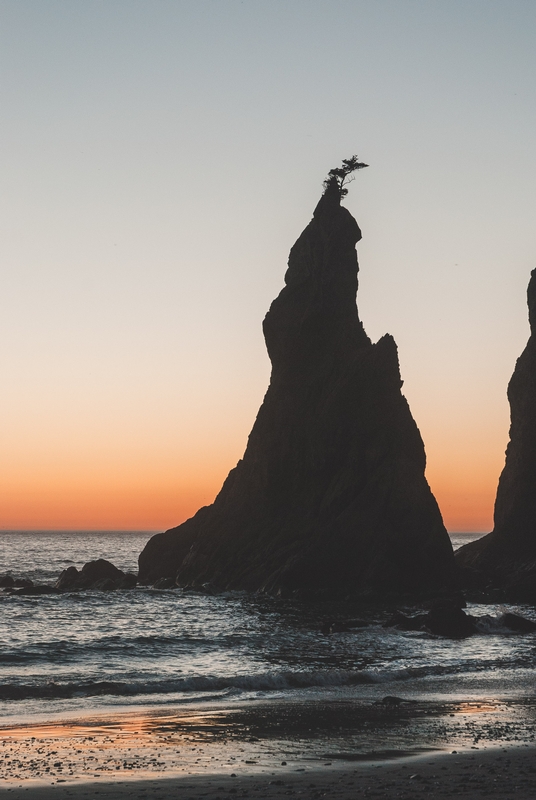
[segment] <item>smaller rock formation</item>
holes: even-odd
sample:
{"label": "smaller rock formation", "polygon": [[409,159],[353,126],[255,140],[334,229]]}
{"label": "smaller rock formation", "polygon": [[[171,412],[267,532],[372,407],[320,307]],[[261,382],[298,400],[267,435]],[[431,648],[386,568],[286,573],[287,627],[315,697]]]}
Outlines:
{"label": "smaller rock formation", "polygon": [[435,635],[453,639],[465,638],[476,633],[477,629],[475,622],[475,618],[468,614],[455,602],[444,601],[436,604],[426,613],[422,613],[409,616],[399,611],[395,612],[385,624],[385,627],[392,627],[405,631],[424,631]]}
{"label": "smaller rock formation", "polygon": [[33,586],[33,582],[29,579],[21,578],[17,579],[8,573],[4,575],[0,576],[0,588],[29,588]]}
{"label": "smaller rock formation", "polygon": [[74,587],[77,582],[79,578],[80,572],[75,566],[71,566],[66,569],[62,571],[54,587],[60,590],[68,590]]}
{"label": "smaller rock formation", "polygon": [[6,589],[5,592],[16,595],[31,596],[35,596],[53,594],[57,594],[60,592],[54,586],[44,584],[46,585],[34,585],[17,588]]}
{"label": "smaller rock formation", "polygon": [[518,360],[508,387],[508,397],[511,409],[510,439],[506,452],[505,466],[499,480],[494,513],[494,530],[486,536],[461,548],[456,552],[456,560],[461,570],[465,587],[495,593],[495,596],[514,602],[536,603],[536,270],[533,270],[528,288],[528,303],[531,332],[526,348]]}
{"label": "smaller rock formation", "polygon": [[504,614],[500,617],[500,622],[511,631],[521,633],[531,633],[536,631],[536,623],[533,621],[516,614],[508,612]]}
{"label": "smaller rock formation", "polygon": [[104,559],[98,559],[85,564],[80,571],[74,566],[69,567],[61,573],[55,585],[56,589],[63,591],[75,591],[87,589],[112,590],[133,588],[137,582],[137,577],[130,573],[125,573],[116,567],[110,562]]}
{"label": "smaller rock formation", "polygon": [[383,627],[391,627],[404,631],[423,631],[434,635],[452,639],[461,639],[477,634],[514,632],[519,634],[532,633],[536,630],[536,622],[512,613],[506,613],[494,618],[487,615],[479,617],[468,614],[458,605],[447,602],[437,604],[426,613],[407,615],[399,611],[395,612]]}
{"label": "smaller rock formation", "polygon": [[137,576],[131,573],[125,573],[106,560],[98,559],[85,564],[80,571],[76,567],[72,566],[62,571],[55,585],[41,584],[35,585],[31,580],[23,578],[14,578],[11,574],[0,575],[0,589],[5,594],[34,596],[92,589],[106,590],[125,589],[133,589],[137,584]]}

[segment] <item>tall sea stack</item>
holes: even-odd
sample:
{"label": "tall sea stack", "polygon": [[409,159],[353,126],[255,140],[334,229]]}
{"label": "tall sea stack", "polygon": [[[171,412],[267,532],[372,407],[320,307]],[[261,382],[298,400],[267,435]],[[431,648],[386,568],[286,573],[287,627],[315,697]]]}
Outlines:
{"label": "tall sea stack", "polygon": [[179,586],[211,584],[215,589],[238,589],[330,597],[378,593],[427,593],[450,587],[454,570],[452,548],[437,505],[424,476],[425,454],[422,439],[401,390],[397,346],[389,334],[373,344],[364,331],[356,306],[358,264],[355,246],[362,236],[356,221],[340,201],[345,191],[332,179],[318,204],[312,219],[291,250],[283,289],[271,306],[262,326],[272,367],[270,384],[251,432],[244,456],[229,474],[215,501],[178,527],[152,537],[139,557],[140,581],[149,583],[166,576],[175,579]]}
{"label": "tall sea stack", "polygon": [[464,572],[464,580],[468,586],[502,591],[506,600],[536,602],[536,270],[533,270],[528,288],[528,305],[531,333],[525,349],[517,362],[508,387],[508,398],[511,410],[510,440],[506,452],[506,463],[499,480],[494,513],[494,530],[485,537],[461,548],[456,555],[457,562]]}

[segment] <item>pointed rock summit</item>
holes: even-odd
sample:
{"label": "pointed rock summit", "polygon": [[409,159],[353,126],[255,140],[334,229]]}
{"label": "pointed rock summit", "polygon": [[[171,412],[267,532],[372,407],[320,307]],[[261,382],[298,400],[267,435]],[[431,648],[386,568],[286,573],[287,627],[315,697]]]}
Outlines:
{"label": "pointed rock summit", "polygon": [[326,596],[344,596],[368,593],[422,593],[450,586],[454,568],[452,548],[437,505],[424,476],[425,456],[423,442],[401,390],[397,348],[390,334],[373,344],[364,331],[356,306],[358,264],[355,246],[362,236],[356,221],[340,203],[343,184],[331,178],[310,222],[291,250],[283,289],[271,306],[262,326],[272,367],[271,382],[251,432],[243,458],[229,474],[215,501],[178,527],[152,537],[139,557],[140,581],[150,583],[167,576],[183,586],[211,585],[216,589],[235,589]]}
{"label": "pointed rock summit", "polygon": [[457,562],[465,573],[464,578],[469,587],[500,589],[507,600],[536,603],[536,270],[532,270],[527,294],[531,334],[525,349],[517,362],[507,390],[511,411],[510,439],[506,452],[506,462],[499,481],[494,512],[494,530],[485,537],[463,547],[456,554]]}

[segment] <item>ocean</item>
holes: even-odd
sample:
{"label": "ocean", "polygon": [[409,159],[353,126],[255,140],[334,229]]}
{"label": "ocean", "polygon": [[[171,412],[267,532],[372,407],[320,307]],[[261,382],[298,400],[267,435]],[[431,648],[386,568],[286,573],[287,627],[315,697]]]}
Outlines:
{"label": "ocean", "polygon": [[[535,608],[469,604],[468,612],[480,617],[480,634],[461,641],[446,640],[420,632],[405,632],[383,627],[387,612],[380,609],[291,601],[236,592],[212,596],[177,589],[163,590],[142,587],[126,591],[87,591],[61,595],[19,596],[0,593],[0,724],[140,708],[192,708],[209,703],[215,706],[259,700],[369,699],[396,696],[472,701],[501,697],[522,697],[534,684],[536,657],[536,635],[516,635],[500,627],[499,616],[507,609],[536,620]],[[137,571],[137,556],[151,534],[140,532],[1,532],[0,537],[0,572],[31,579],[36,583],[53,583],[64,568],[103,557],[125,571]],[[326,620],[352,616],[365,617],[369,626],[326,636],[321,629]],[[478,536],[458,533],[452,537],[455,547]]]}

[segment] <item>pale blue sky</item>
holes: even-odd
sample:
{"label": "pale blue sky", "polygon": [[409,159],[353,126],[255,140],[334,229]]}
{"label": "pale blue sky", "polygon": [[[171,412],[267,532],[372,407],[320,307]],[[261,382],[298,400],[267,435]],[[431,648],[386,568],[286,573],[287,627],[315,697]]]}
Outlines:
{"label": "pale blue sky", "polygon": [[397,340],[406,393],[430,454],[430,479],[448,467],[469,499],[471,474],[488,464],[488,496],[492,497],[508,433],[506,384],[527,337],[525,292],[531,269],[536,266],[536,4],[526,1],[302,0],[150,0],[0,0],[0,272],[0,368],[3,376],[0,402],[1,479],[11,481],[23,503],[26,488],[44,471],[55,472],[108,469],[120,481],[126,458],[141,483],[153,464],[218,460],[222,475],[240,455],[270,374],[260,324],[281,286],[289,249],[311,216],[327,171],[353,152],[371,165],[351,186],[347,204],[362,227],[359,307],[367,332],[375,340],[388,330]]}

